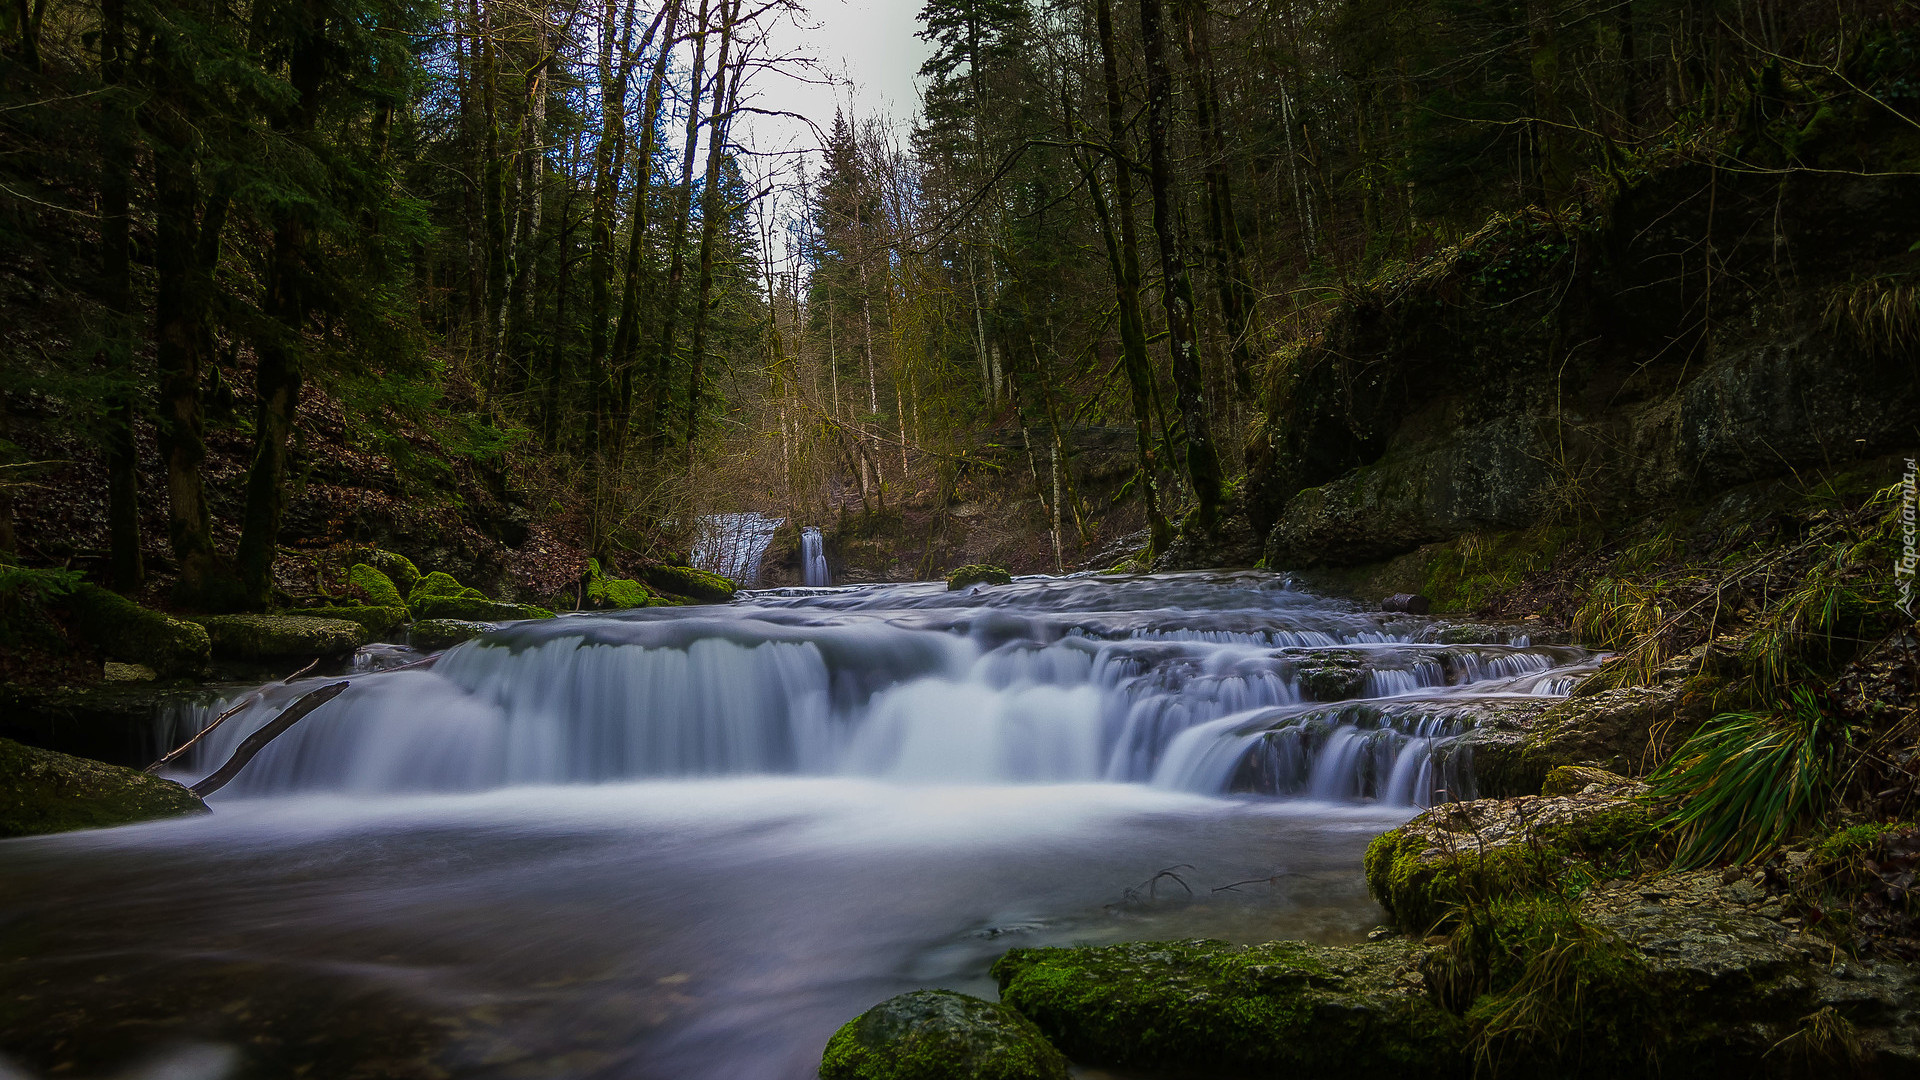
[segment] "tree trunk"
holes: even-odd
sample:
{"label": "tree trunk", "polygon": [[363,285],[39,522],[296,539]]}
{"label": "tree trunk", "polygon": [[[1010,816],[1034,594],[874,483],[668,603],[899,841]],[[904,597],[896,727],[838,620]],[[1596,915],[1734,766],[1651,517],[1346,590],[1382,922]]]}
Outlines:
{"label": "tree trunk", "polygon": [[697,149],[701,101],[704,88],[706,47],[710,9],[708,0],[702,0],[698,16],[698,35],[695,42],[694,64],[689,80],[689,99],[675,219],[668,239],[669,270],[663,290],[663,316],[657,344],[650,389],[653,399],[649,438],[655,457],[668,443],[667,425],[672,399],[671,384],[681,289],[685,264],[684,241],[691,214],[691,187],[694,156]]}
{"label": "tree trunk", "polygon": [[1208,232],[1218,300],[1227,337],[1234,386],[1242,401],[1253,400],[1251,343],[1249,337],[1252,302],[1251,290],[1243,279],[1245,255],[1234,212],[1217,77],[1203,0],[1180,0],[1185,32],[1183,40],[1187,71],[1193,94],[1196,126],[1201,132],[1205,160],[1204,175]]}
{"label": "tree trunk", "polygon": [[729,8],[723,0],[722,21],[711,114],[708,125],[708,156],[702,195],[703,230],[699,257],[700,273],[691,346],[686,423],[686,469],[690,476],[693,467],[714,274],[714,257],[723,211],[719,187],[733,104],[742,72],[736,68],[730,75],[728,68],[732,34],[742,0],[734,0]]}
{"label": "tree trunk", "polygon": [[138,460],[134,429],[138,410],[132,355],[133,296],[131,279],[129,206],[133,161],[131,96],[126,86],[127,46],[124,0],[102,0],[101,57],[102,80],[106,90],[101,107],[101,185],[102,298],[112,321],[108,350],[108,366],[116,378],[107,405],[106,461],[108,472],[108,518],[111,584],[121,592],[133,592],[144,586],[145,574],[138,502]]}
{"label": "tree trunk", "polygon": [[641,254],[649,225],[651,167],[655,150],[656,127],[662,102],[666,70],[676,42],[683,0],[669,0],[644,39],[640,51],[643,55],[660,25],[666,28],[646,85],[631,215],[620,312],[612,348],[612,360],[618,382],[614,405],[614,456],[616,464],[624,462],[629,439],[639,325]]}
{"label": "tree trunk", "polygon": [[1204,529],[1213,525],[1221,497],[1220,466],[1212,439],[1193,323],[1194,305],[1191,281],[1176,238],[1171,197],[1174,180],[1169,146],[1172,105],[1172,80],[1168,62],[1160,0],[1141,0],[1141,33],[1146,52],[1150,181],[1155,232],[1160,249],[1172,375],[1186,444],[1187,473],[1197,502],[1197,523]]}

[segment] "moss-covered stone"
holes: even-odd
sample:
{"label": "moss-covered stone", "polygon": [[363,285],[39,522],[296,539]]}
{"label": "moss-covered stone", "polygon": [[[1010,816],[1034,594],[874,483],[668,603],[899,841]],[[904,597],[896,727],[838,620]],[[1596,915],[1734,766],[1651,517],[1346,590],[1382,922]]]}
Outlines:
{"label": "moss-covered stone", "polygon": [[1642,801],[1603,794],[1478,800],[1437,805],[1374,840],[1365,854],[1368,888],[1402,930],[1421,935],[1450,924],[1463,905],[1523,894],[1564,891],[1633,859],[1655,837],[1654,812]]}
{"label": "moss-covered stone", "polygon": [[963,590],[977,584],[1000,585],[1010,584],[1012,579],[1009,571],[1002,567],[984,564],[970,564],[951,571],[946,579],[949,591]]}
{"label": "moss-covered stone", "polygon": [[143,607],[118,594],[91,584],[81,584],[63,600],[76,632],[107,659],[143,664],[164,678],[201,676],[207,671],[211,655],[209,632],[193,622],[177,619]]}
{"label": "moss-covered stone", "polygon": [[872,1008],[841,1027],[827,1044],[819,1070],[820,1080],[1067,1080],[1067,1061],[1029,1020],[1006,1006],[946,990],[920,990],[898,996]]}
{"label": "moss-covered stone", "polygon": [[640,575],[647,585],[658,591],[710,603],[727,603],[732,601],[736,590],[735,583],[723,576],[687,566],[660,564],[648,564],[641,569]]}
{"label": "moss-covered stone", "polygon": [[214,655],[223,659],[240,660],[340,656],[349,654],[369,640],[369,633],[359,622],[306,615],[218,615],[194,617],[211,638]]}
{"label": "moss-covered stone", "polygon": [[0,738],[0,838],[114,826],[147,820],[208,812],[204,804],[182,785],[138,771],[24,745]]}
{"label": "moss-covered stone", "polygon": [[381,571],[367,564],[361,563],[352,566],[348,573],[348,584],[359,592],[368,605],[378,607],[405,607],[405,598],[393,580]]}
{"label": "moss-covered stone", "polygon": [[621,610],[645,607],[656,601],[644,585],[630,579],[614,577],[605,573],[597,560],[589,559],[585,573],[582,594],[584,606],[590,610]]}
{"label": "moss-covered stone", "polygon": [[414,621],[407,629],[407,643],[414,648],[429,652],[442,650],[465,641],[481,636],[494,628],[488,623],[446,619],[425,619]]}
{"label": "moss-covered stone", "polygon": [[554,618],[554,612],[538,606],[463,597],[429,597],[418,599],[411,608],[417,619],[448,619],[491,622]]}
{"label": "moss-covered stone", "polygon": [[417,605],[423,600],[433,598],[457,598],[485,600],[485,595],[476,589],[462,585],[449,574],[437,571],[422,577],[409,592],[407,600],[410,606]]}
{"label": "moss-covered stone", "polygon": [[1350,656],[1326,655],[1304,660],[1296,667],[1295,676],[1301,692],[1308,700],[1320,702],[1334,702],[1363,697],[1368,683],[1368,670],[1357,658]]}
{"label": "moss-covered stone", "polygon": [[1245,947],[1214,941],[1136,943],[1089,948],[1015,949],[993,966],[1003,1001],[1032,1019],[1051,1041],[1077,1063],[1184,1076],[1321,1076],[1454,1077],[1469,1073],[1462,1022],[1433,1003],[1424,992],[1421,964],[1434,950],[1400,940],[1333,948],[1286,941]]}
{"label": "moss-covered stone", "polygon": [[403,595],[410,594],[420,581],[422,576],[413,562],[403,555],[383,550],[375,550],[369,555],[367,562],[390,579]]}
{"label": "moss-covered stone", "polygon": [[410,620],[410,611],[404,606],[339,605],[313,608],[305,608],[283,613],[326,619],[343,620],[358,623],[374,639],[383,639]]}

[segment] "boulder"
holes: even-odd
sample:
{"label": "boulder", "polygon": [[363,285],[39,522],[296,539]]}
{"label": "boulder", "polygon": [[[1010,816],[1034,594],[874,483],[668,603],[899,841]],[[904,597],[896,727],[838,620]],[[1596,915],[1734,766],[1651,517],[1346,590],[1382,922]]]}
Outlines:
{"label": "boulder", "polygon": [[1451,923],[1461,905],[1552,889],[1571,865],[1577,862],[1612,867],[1632,859],[1654,836],[1656,812],[1643,801],[1606,794],[1476,800],[1443,804],[1427,809],[1406,824],[1375,839],[1366,851],[1365,868],[1369,890],[1403,931],[1424,935]]}
{"label": "boulder", "polygon": [[490,623],[447,619],[424,619],[414,621],[409,627],[407,633],[407,643],[414,648],[424,651],[438,651],[483,635],[493,629]]}
{"label": "boulder", "polygon": [[385,638],[410,619],[410,611],[404,606],[337,605],[333,606],[300,609],[283,613],[309,617],[349,621],[359,624],[371,638],[376,640]]}
{"label": "boulder", "polygon": [[1462,1020],[1434,1004],[1423,989],[1422,963],[1436,950],[1401,939],[1339,947],[1284,941],[1244,947],[1217,941],[1145,942],[1086,948],[1019,949],[1007,954],[993,966],[1003,1001],[1033,1020],[1051,1042],[1076,1062],[1144,1073],[1202,1077],[1301,1076],[1465,1077],[1471,1072]]}
{"label": "boulder", "polygon": [[420,581],[422,576],[414,563],[405,556],[382,550],[374,550],[367,559],[367,563],[390,579],[403,595],[411,593]]}
{"label": "boulder", "polygon": [[645,586],[633,580],[614,577],[605,573],[596,559],[589,559],[585,573],[582,592],[583,606],[590,610],[620,610],[646,607],[655,601]]}
{"label": "boulder", "polygon": [[1009,571],[1002,567],[983,564],[970,564],[951,571],[946,579],[949,591],[963,590],[977,584],[1000,585],[1010,584],[1012,579]]}
{"label": "boulder", "polygon": [[214,655],[222,659],[239,660],[346,656],[370,639],[367,631],[358,622],[305,615],[247,615],[196,616],[194,620],[204,627],[212,642]]}
{"label": "boulder", "polygon": [[436,571],[422,579],[409,594],[408,603],[415,619],[425,619],[499,622],[553,617],[553,612],[536,606],[489,600],[480,590],[464,586],[447,574]]}
{"label": "boulder", "polygon": [[708,603],[731,603],[737,587],[731,580],[720,575],[686,566],[663,564],[648,564],[641,569],[640,575],[647,585],[659,591]]}
{"label": "boulder", "polygon": [[196,684],[160,680],[136,682],[102,682],[93,686],[40,688],[0,683],[0,738],[14,739],[30,746],[141,769],[194,732],[176,730],[187,707],[206,703],[210,691]]}
{"label": "boulder", "polygon": [[393,580],[380,570],[363,563],[352,565],[348,573],[348,584],[359,592],[366,604],[377,607],[405,607],[405,598]]}
{"label": "boulder", "polygon": [[900,995],[872,1008],[841,1027],[827,1044],[819,1070],[820,1080],[1067,1080],[1067,1062],[1032,1022],[1006,1006],[946,990],[922,990]]}
{"label": "boulder", "polygon": [[143,665],[163,678],[204,676],[211,660],[209,632],[193,622],[174,618],[143,607],[115,592],[89,584],[80,584],[63,601],[76,633],[106,659]]}
{"label": "boulder", "polygon": [[201,800],[177,783],[133,770],[0,739],[0,838],[96,828],[208,812]]}

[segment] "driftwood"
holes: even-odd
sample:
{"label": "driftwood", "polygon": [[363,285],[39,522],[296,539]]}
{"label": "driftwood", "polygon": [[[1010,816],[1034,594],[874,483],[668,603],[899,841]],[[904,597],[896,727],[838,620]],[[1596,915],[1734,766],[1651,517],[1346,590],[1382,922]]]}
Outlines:
{"label": "driftwood", "polygon": [[340,694],[351,684],[342,680],[308,692],[271,721],[246,737],[227,762],[216,771],[188,789],[197,797],[204,798],[227,784],[270,742],[308,714]]}
{"label": "driftwood", "polygon": [[[233,716],[256,702],[259,697],[258,691],[253,691],[242,697],[240,702],[219,716],[187,741],[146,767],[145,772],[154,773],[189,750],[201,740]],[[287,684],[309,671],[319,663],[317,658],[301,669],[281,680],[282,684]]]}
{"label": "driftwood", "polygon": [[1394,594],[1381,602],[1381,611],[1422,615],[1428,615],[1432,603],[1427,597],[1417,594]]}

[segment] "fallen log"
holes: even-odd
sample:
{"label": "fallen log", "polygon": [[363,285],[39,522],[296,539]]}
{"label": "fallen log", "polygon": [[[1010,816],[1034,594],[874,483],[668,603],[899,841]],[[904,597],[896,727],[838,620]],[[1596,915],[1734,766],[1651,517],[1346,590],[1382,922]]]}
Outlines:
{"label": "fallen log", "polygon": [[273,740],[301,719],[345,690],[350,684],[346,680],[324,686],[309,692],[298,699],[278,716],[246,737],[228,760],[215,772],[188,789],[202,799],[228,784],[247,763]]}
{"label": "fallen log", "polygon": [[[156,773],[163,767],[182,755],[229,719],[253,704],[259,699],[259,691],[253,691],[243,696],[240,702],[221,714],[187,741],[146,767],[145,772]],[[301,669],[281,680],[282,684],[289,684],[318,664],[317,658]]]}
{"label": "fallen log", "polygon": [[1430,612],[1431,602],[1427,597],[1417,594],[1395,594],[1382,601],[1381,610],[1386,612],[1405,613],[1424,616]]}

